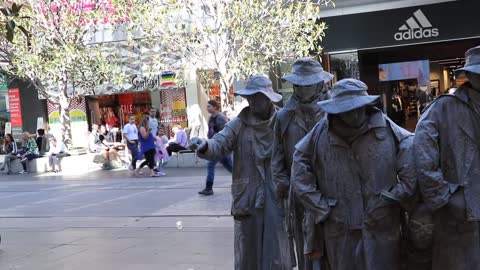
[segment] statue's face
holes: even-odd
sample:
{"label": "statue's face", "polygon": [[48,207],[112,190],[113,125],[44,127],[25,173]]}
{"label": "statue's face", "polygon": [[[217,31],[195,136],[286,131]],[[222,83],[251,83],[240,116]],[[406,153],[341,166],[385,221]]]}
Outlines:
{"label": "statue's face", "polygon": [[248,102],[252,112],[257,115],[264,115],[270,112],[271,106],[271,102],[269,98],[265,95],[261,93],[255,93],[257,94],[247,96],[244,98],[246,98]]}
{"label": "statue's face", "polygon": [[466,75],[469,81],[475,90],[476,90],[480,91],[480,74],[473,73],[471,72],[467,72]]}
{"label": "statue's face", "polygon": [[294,92],[297,97],[304,101],[308,101],[312,99],[315,95],[323,89],[324,83],[325,82],[322,82],[317,84],[304,86],[296,85],[293,86]]}
{"label": "statue's face", "polygon": [[367,117],[366,111],[366,107],[365,106],[354,110],[343,113],[342,113],[338,115],[341,120],[351,127],[355,128],[359,127],[366,121]]}

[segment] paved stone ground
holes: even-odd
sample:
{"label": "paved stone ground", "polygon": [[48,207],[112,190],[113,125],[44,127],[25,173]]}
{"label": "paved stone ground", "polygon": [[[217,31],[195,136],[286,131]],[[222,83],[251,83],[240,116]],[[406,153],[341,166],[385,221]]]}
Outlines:
{"label": "paved stone ground", "polygon": [[[0,246],[0,269],[41,270],[110,270],[142,270],[147,269],[176,270],[222,270],[233,269],[233,219],[229,216],[230,200],[230,177],[228,172],[218,167],[215,188],[215,195],[208,197],[197,196],[197,191],[203,187],[206,173],[205,167],[198,169],[167,169],[168,176],[157,178],[135,178],[127,171],[99,171],[86,175],[76,174],[60,176],[56,175],[28,175],[0,176],[0,232],[3,240]],[[181,226],[177,227],[179,221]]]}

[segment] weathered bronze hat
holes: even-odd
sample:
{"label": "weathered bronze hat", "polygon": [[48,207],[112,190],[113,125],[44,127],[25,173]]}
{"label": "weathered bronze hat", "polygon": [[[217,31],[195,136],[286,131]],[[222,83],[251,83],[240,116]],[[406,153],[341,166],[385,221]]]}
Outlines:
{"label": "weathered bronze hat", "polygon": [[304,86],[317,84],[321,82],[327,82],[333,79],[333,75],[325,71],[317,60],[309,57],[305,57],[296,60],[292,65],[292,73],[282,77],[282,79],[296,85]]}
{"label": "weathered bronze hat", "polygon": [[359,80],[353,79],[344,79],[337,82],[330,91],[331,99],[319,102],[318,103],[323,111],[330,114],[338,114],[346,112],[368,105],[376,103],[381,96],[375,95],[369,95],[367,92],[368,88],[366,84]]}
{"label": "weathered bronze hat", "polygon": [[264,74],[256,75],[250,77],[247,82],[245,89],[241,90],[235,92],[234,95],[247,96],[252,95],[258,93],[262,93],[266,96],[273,102],[277,102],[281,101],[283,97],[281,95],[274,92],[272,87],[272,83],[270,79]]}
{"label": "weathered bronze hat", "polygon": [[470,72],[478,74],[480,74],[480,46],[478,46],[468,50],[465,54],[466,58],[466,62],[463,68],[462,68],[455,70],[455,75],[458,76],[466,72]]}

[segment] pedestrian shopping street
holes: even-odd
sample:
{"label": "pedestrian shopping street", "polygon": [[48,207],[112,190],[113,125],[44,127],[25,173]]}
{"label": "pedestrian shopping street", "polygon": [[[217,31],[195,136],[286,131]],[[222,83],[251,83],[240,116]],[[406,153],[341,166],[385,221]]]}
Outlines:
{"label": "pedestrian shopping street", "polygon": [[45,270],[83,269],[96,270],[121,269],[143,270],[152,269],[172,270],[181,269],[209,270],[233,269],[233,218],[229,215],[230,203],[230,178],[227,171],[218,168],[214,196],[203,197],[196,194],[204,185],[204,168],[197,169],[167,169],[168,176],[157,178],[132,178],[129,171],[99,171],[80,176],[24,175],[0,176],[0,232],[3,240],[0,246],[0,269]]}

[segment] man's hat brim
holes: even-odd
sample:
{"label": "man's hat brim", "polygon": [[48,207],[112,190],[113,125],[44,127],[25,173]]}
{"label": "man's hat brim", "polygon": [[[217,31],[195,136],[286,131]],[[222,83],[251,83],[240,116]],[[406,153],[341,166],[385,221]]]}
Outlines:
{"label": "man's hat brim", "polygon": [[348,97],[326,100],[317,103],[323,111],[329,114],[338,114],[346,112],[360,108],[369,105],[375,104],[379,100],[380,96],[376,95],[370,95],[366,96],[352,97]]}

